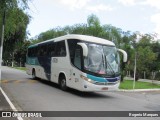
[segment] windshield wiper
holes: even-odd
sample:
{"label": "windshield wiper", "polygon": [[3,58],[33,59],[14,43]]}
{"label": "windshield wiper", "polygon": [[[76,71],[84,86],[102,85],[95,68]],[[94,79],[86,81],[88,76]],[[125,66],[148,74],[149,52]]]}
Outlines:
{"label": "windshield wiper", "polygon": [[[108,67],[114,76],[115,78],[116,74],[115,72],[108,61],[106,57],[105,56],[106,64],[106,68],[108,65]],[[107,72],[106,71],[106,73],[107,73]]]}

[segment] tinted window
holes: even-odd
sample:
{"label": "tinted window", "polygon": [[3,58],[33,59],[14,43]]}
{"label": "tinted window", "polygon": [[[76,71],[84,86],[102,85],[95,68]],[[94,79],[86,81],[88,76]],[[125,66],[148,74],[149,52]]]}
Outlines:
{"label": "tinted window", "polygon": [[42,51],[41,46],[38,46],[37,49],[37,56],[42,56]]}
{"label": "tinted window", "polygon": [[28,57],[36,57],[37,47],[32,47],[34,48],[28,48]]}
{"label": "tinted window", "polygon": [[47,55],[50,56],[55,56],[56,44],[57,43],[52,42],[48,44],[48,50]]}
{"label": "tinted window", "polygon": [[41,47],[42,51],[42,56],[46,56],[47,54],[48,45],[46,44],[45,44]]}
{"label": "tinted window", "polygon": [[55,56],[66,56],[66,52],[65,41],[59,41],[61,42],[57,42],[56,45],[56,51]]}
{"label": "tinted window", "polygon": [[59,56],[57,57],[62,56],[66,56],[66,50],[65,41],[62,41],[58,42],[51,42],[43,44],[38,45],[37,47],[31,48],[28,49],[28,55],[29,57],[44,56]]}
{"label": "tinted window", "polygon": [[74,64],[74,59],[75,51],[77,43],[78,42],[80,41],[78,40],[71,39],[67,40],[68,42],[69,50],[71,63]]}
{"label": "tinted window", "polygon": [[39,53],[39,56],[43,56],[43,47],[41,46],[37,47],[40,49],[38,49]]}
{"label": "tinted window", "polygon": [[47,56],[48,52],[48,43],[44,43],[46,44],[40,45],[38,46],[36,52],[37,50],[37,55],[40,56]]}
{"label": "tinted window", "polygon": [[28,48],[28,57],[31,57],[31,48]]}

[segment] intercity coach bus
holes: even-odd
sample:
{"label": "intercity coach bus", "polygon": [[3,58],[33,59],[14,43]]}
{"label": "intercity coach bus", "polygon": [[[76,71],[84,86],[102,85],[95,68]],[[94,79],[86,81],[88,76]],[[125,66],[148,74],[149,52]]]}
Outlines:
{"label": "intercity coach bus", "polygon": [[114,43],[105,39],[100,38],[91,36],[83,35],[78,35],[70,34],[72,35],[67,35],[60,37],[52,39],[29,46],[28,49],[26,61],[27,74],[32,75],[33,79],[40,78],[44,80],[48,80],[55,83],[59,84],[61,89],[65,91],[68,87],[71,88],[76,89],[80,91],[92,92],[97,91],[114,91],[118,89],[120,82],[120,61],[119,52],[123,53],[123,62],[127,62],[127,53],[121,49],[117,49]]}

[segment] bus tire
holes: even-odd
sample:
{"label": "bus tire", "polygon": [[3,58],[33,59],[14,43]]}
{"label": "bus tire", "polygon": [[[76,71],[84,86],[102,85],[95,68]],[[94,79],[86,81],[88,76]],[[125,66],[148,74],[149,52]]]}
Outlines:
{"label": "bus tire", "polygon": [[66,79],[64,75],[62,74],[60,74],[59,79],[59,83],[61,90],[66,91],[67,90]]}
{"label": "bus tire", "polygon": [[36,72],[34,68],[32,71],[32,79],[37,79],[36,74]]}

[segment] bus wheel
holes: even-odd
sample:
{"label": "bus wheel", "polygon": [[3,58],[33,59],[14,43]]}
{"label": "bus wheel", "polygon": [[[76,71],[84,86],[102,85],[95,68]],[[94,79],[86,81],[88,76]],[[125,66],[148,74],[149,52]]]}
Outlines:
{"label": "bus wheel", "polygon": [[60,76],[59,81],[60,88],[64,91],[66,91],[67,90],[66,79],[64,76]]}
{"label": "bus wheel", "polygon": [[34,68],[32,71],[32,79],[36,79],[36,73]]}

